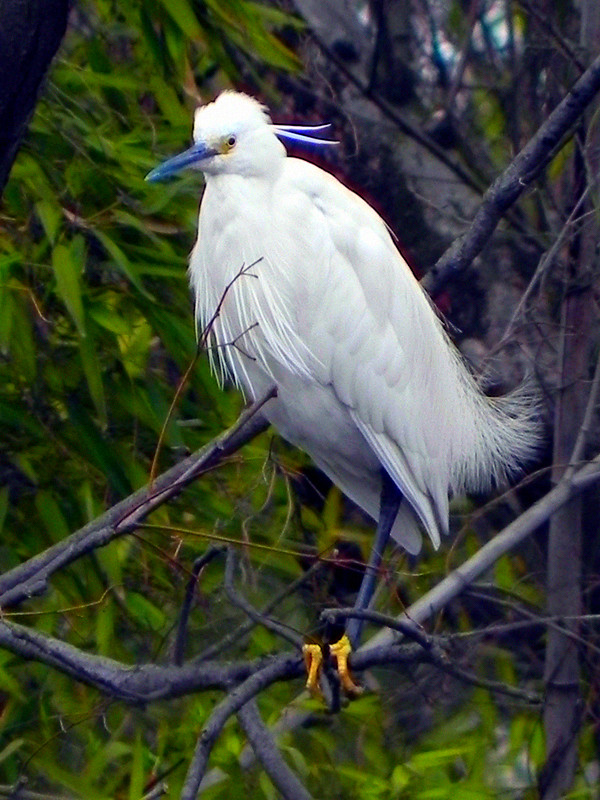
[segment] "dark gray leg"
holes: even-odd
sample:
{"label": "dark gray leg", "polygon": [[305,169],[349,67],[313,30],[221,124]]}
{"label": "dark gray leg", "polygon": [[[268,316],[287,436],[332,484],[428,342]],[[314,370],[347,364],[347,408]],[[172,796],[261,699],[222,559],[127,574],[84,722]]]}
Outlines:
{"label": "dark gray leg", "polygon": [[[374,593],[377,576],[382,559],[385,547],[387,543],[403,497],[401,492],[389,476],[386,471],[382,469],[382,486],[380,500],[380,509],[374,544],[369,559],[354,608],[358,610],[364,610],[368,608]],[[359,643],[364,620],[352,618],[348,622],[346,633],[353,649],[357,648]]]}

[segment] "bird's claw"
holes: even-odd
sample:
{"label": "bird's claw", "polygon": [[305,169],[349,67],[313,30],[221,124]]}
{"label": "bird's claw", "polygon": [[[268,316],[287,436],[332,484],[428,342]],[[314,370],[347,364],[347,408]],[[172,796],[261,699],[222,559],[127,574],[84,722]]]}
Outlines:
{"label": "bird's claw", "polygon": [[[352,651],[352,647],[347,635],[343,635],[341,639],[329,646],[329,653],[335,659],[341,686],[344,692],[352,698],[362,694],[364,688],[355,683],[351,676],[348,664],[348,657]],[[302,649],[307,672],[306,688],[315,696],[322,697],[319,681],[323,666],[323,650],[320,644],[305,644]]]}
{"label": "bird's claw", "polygon": [[312,695],[322,697],[319,681],[322,669],[323,654],[321,645],[317,644],[304,644],[302,650],[307,673],[306,687]]}
{"label": "bird's claw", "polygon": [[337,670],[342,688],[348,696],[355,697],[363,693],[363,687],[355,683],[350,673],[348,662],[348,657],[352,651],[352,646],[347,635],[345,634],[337,641],[329,646],[331,656],[336,659],[337,665]]}

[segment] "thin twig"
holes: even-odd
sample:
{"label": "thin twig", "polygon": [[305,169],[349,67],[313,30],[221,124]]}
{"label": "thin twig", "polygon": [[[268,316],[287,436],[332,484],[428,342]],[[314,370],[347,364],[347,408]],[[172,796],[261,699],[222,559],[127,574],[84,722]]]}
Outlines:
{"label": "thin twig", "polygon": [[[444,637],[432,637],[422,632],[412,623],[404,619],[397,619],[377,612],[347,608],[348,609],[333,609],[323,612],[322,617],[334,619],[338,617],[346,618],[355,617],[363,619],[386,626],[417,642],[427,654],[428,660],[436,667],[465,683],[523,700],[530,704],[541,704],[542,700],[541,696],[503,683],[482,678],[469,671],[463,669],[452,662],[443,645],[449,641]],[[353,659],[351,665],[355,667]]]}
{"label": "thin twig", "polygon": [[577,437],[566,473],[566,478],[569,479],[573,474],[577,464],[583,456],[585,447],[591,432],[593,418],[597,408],[598,402],[598,396],[600,388],[600,352],[596,362],[594,374],[582,422],[579,429]]}
{"label": "thin twig", "polygon": [[[408,620],[416,624],[422,624],[439,611],[495,563],[504,554],[519,544],[576,494],[600,478],[600,455],[597,456],[571,476],[564,476],[556,486],[480,549],[477,553],[448,575],[443,580],[406,610],[398,619]],[[381,631],[363,646],[362,650],[388,643],[397,637],[391,630]]]}
{"label": "thin twig", "polygon": [[302,650],[303,641],[301,637],[282,624],[262,614],[256,609],[235,589],[233,579],[236,561],[236,551],[232,548],[228,548],[227,555],[224,582],[224,588],[227,595],[232,604],[243,610],[245,614],[257,624],[269,630],[290,643],[300,651]]}
{"label": "thin twig", "polygon": [[[252,619],[248,619],[243,623],[226,635],[218,642],[201,652],[194,660],[200,662],[213,658],[221,653],[235,643],[239,642],[241,638],[251,631],[258,623]],[[315,574],[322,566],[321,562],[317,560],[307,571],[274,597],[272,601],[265,605],[259,613],[261,619],[270,614],[274,609],[279,607],[282,601],[287,597],[291,596]]]}
{"label": "thin twig", "polygon": [[521,314],[538,283],[543,280],[552,266],[556,256],[562,247],[567,234],[571,232],[571,228],[580,209],[592,188],[590,183],[586,188],[577,201],[550,248],[541,257],[530,281],[520,298],[518,303],[499,342],[494,346],[494,351],[499,350],[510,338],[517,320]]}
{"label": "thin twig", "polygon": [[186,589],[184,600],[179,619],[173,654],[173,663],[178,666],[182,664],[184,659],[187,625],[192,604],[195,594],[199,575],[203,568],[219,555],[224,552],[226,548],[221,546],[212,546],[207,549],[205,553],[196,559],[193,565],[188,583]]}
{"label": "thin twig", "polygon": [[341,71],[363,96],[371,101],[385,117],[395,124],[398,129],[418,143],[430,152],[465,184],[479,194],[483,192],[483,182],[471,174],[457,161],[449,156],[447,152],[428,135],[405,119],[392,107],[369,89],[346,65],[313,31],[312,34],[315,41],[325,56]]}
{"label": "thin twig", "polygon": [[526,0],[516,0],[523,9],[527,15],[533,17],[543,30],[544,29],[555,42],[559,49],[561,49],[565,55],[576,67],[579,72],[583,73],[585,69],[585,65],[578,57],[576,53],[565,38],[556,29],[551,20],[552,19],[550,15],[541,11],[537,8],[536,2],[531,3]]}
{"label": "thin twig", "polygon": [[135,529],[150,512],[177,495],[190,483],[205,472],[213,468],[259,434],[267,429],[270,424],[257,412],[277,393],[274,386],[269,392],[242,413],[235,424],[231,428],[195,453],[160,476],[152,483],[134,493],[70,536],[19,566],[12,569],[0,577],[0,609],[13,606],[46,590],[48,580],[52,574],[90,552],[107,544],[115,538]]}
{"label": "thin twig", "polygon": [[479,13],[481,4],[481,0],[470,0],[470,6],[468,10],[466,22],[467,31],[464,38],[458,61],[454,69],[454,75],[445,100],[445,109],[447,114],[453,116],[452,108],[458,92],[461,86],[469,55],[471,51],[473,32]]}
{"label": "thin twig", "polygon": [[27,782],[25,778],[11,785],[0,784],[0,798],[4,798],[16,800],[74,800],[74,795],[67,796],[51,794],[47,792],[42,792],[31,791],[24,788]]}

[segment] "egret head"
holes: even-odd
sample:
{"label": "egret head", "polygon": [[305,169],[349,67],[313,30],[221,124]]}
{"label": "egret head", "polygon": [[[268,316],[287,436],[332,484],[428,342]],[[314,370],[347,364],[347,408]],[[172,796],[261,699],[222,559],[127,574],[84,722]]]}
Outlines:
{"label": "egret head", "polygon": [[215,101],[197,109],[194,116],[193,136],[194,144],[186,151],[168,160],[149,173],[146,180],[157,181],[172,175],[186,167],[196,168],[208,175],[221,173],[249,175],[262,173],[285,155],[285,151],[275,134],[266,110],[258,101],[244,94],[228,91],[222,93]]}
{"label": "egret head", "polygon": [[187,150],[165,161],[147,175],[146,179],[152,182],[164,179],[187,167],[198,169],[207,175],[223,173],[247,176],[259,176],[277,169],[278,164],[286,153],[279,139],[290,140],[301,143],[332,144],[329,140],[315,139],[310,135],[330,126],[303,126],[273,125],[264,106],[248,95],[225,90],[215,101],[197,109],[194,117],[193,136],[194,144]]}

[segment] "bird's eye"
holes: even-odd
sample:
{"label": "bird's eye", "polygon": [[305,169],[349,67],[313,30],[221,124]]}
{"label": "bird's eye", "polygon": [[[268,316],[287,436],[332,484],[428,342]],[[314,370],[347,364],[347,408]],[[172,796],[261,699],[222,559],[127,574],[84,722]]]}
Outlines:
{"label": "bird's eye", "polygon": [[236,143],[236,138],[234,135],[230,135],[227,139],[226,141],[226,145],[228,149],[230,149],[234,147]]}

